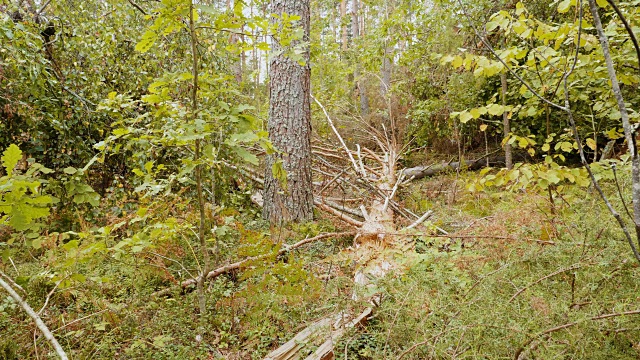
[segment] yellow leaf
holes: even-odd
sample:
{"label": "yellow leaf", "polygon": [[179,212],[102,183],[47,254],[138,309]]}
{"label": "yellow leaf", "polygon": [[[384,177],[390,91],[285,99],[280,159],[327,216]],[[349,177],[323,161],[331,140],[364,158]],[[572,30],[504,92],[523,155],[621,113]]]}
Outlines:
{"label": "yellow leaf", "polygon": [[572,1],[570,0],[565,0],[561,2],[560,3],[557,9],[559,13],[565,13],[568,11]]}
{"label": "yellow leaf", "polygon": [[474,117],[467,111],[463,111],[460,115],[460,119],[461,123],[465,123],[472,119]]}
{"label": "yellow leaf", "polygon": [[485,132],[488,126],[487,124],[481,124],[480,127],[480,131],[484,132],[484,130]]}
{"label": "yellow leaf", "polygon": [[595,140],[591,138],[588,138],[586,141],[587,146],[592,150],[596,150],[597,145]]}
{"label": "yellow leaf", "polygon": [[463,63],[463,59],[462,57],[458,55],[457,57],[456,55],[451,63],[451,65],[455,68],[459,68]]}

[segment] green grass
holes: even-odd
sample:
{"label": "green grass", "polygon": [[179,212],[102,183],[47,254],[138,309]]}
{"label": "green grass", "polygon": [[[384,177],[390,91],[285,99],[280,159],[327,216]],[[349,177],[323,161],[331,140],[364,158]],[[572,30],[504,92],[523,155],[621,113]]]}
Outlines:
{"label": "green grass", "polygon": [[[556,215],[550,215],[549,197],[532,193],[468,193],[458,188],[452,197],[454,178],[445,177],[417,182],[402,194],[405,203],[418,213],[431,206],[435,211],[433,224],[462,238],[435,237],[426,232],[416,238],[416,250],[403,254],[410,266],[379,281],[385,299],[366,326],[350,332],[336,344],[337,359],[407,359],[511,359],[521,350],[521,359],[637,359],[640,355],[640,315],[631,314],[600,319],[594,317],[639,309],[639,269],[618,227],[594,192],[570,187],[555,202]],[[188,277],[176,263],[151,261],[149,256],[134,255],[118,259],[101,255],[89,262],[77,265],[76,270],[86,275],[88,280],[54,292],[42,317],[74,359],[259,359],[313,321],[328,314],[359,306],[350,300],[354,264],[342,250],[352,244],[350,239],[336,239],[310,245],[283,259],[255,263],[242,271],[222,276],[207,286],[207,301],[210,311],[204,319],[198,315],[196,293],[175,291],[170,297],[153,298],[152,293]],[[239,249],[249,253],[269,246],[262,234],[270,231],[289,243],[320,232],[336,230],[329,221],[271,230],[252,216],[233,212],[234,224],[249,224],[245,227],[234,227],[221,248],[220,263],[236,259]],[[4,295],[0,297],[0,359],[36,358],[35,325]],[[9,262],[2,262],[6,274],[23,276],[29,302],[38,310],[53,287],[47,276],[56,269],[50,262],[57,249],[13,253],[18,273]],[[183,239],[164,239],[161,246],[174,245],[166,252],[191,270],[198,267]],[[45,340],[36,332],[37,352],[41,359],[54,357]],[[608,193],[615,194],[613,184],[604,184]],[[612,196],[612,200],[619,208],[620,200]],[[628,189],[628,179],[623,179],[623,188]]]}

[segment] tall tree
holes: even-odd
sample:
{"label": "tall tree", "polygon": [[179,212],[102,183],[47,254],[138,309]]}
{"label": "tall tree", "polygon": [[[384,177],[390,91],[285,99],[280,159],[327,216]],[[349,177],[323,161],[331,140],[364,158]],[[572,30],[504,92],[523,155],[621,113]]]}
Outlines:
{"label": "tall tree", "polygon": [[[369,102],[364,84],[364,80],[360,79],[361,69],[361,65],[359,57],[357,52],[355,56],[356,65],[354,73],[354,76],[360,99],[361,116],[367,116],[369,111]],[[352,5],[353,5],[352,14],[352,29],[354,41],[361,36],[358,14],[359,10],[359,0],[353,0]]]}
{"label": "tall tree", "polygon": [[[265,183],[263,217],[273,224],[289,221],[304,221],[313,219],[313,204],[310,137],[311,133],[310,96],[309,36],[310,26],[310,0],[273,0],[271,4],[271,12],[278,15],[277,19],[282,19],[284,14],[300,16],[298,23],[304,33],[302,40],[293,42],[291,46],[303,46],[302,62],[287,55],[285,50],[278,41],[273,41],[273,56],[270,63],[270,103],[268,125],[269,139],[281,153],[268,156]],[[280,160],[287,175],[286,187],[274,173],[274,166]]]}

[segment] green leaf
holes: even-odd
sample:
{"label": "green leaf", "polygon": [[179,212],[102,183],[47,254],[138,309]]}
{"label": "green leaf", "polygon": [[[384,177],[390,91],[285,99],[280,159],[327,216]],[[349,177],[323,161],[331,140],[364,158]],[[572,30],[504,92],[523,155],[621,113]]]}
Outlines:
{"label": "green leaf", "polygon": [[504,108],[502,105],[496,104],[492,104],[486,107],[489,114],[494,116],[501,115],[504,113]]}
{"label": "green leaf", "polygon": [[461,123],[466,123],[473,118],[472,114],[467,111],[462,111],[464,112],[460,113],[460,119]]}
{"label": "green leaf", "polygon": [[143,53],[147,52],[153,45],[158,37],[158,34],[151,30],[147,30],[142,36],[140,41],[136,44],[135,49],[137,51]]}
{"label": "green leaf", "polygon": [[282,189],[286,191],[287,187],[287,175],[286,171],[283,166],[282,160],[278,159],[272,166],[272,173],[274,177],[274,178],[278,180],[280,184]]}
{"label": "green leaf", "polygon": [[232,148],[235,153],[244,161],[249,163],[253,165],[258,165],[259,161],[256,155],[253,154],[242,147],[238,146],[233,146]]}
{"label": "green leaf", "polygon": [[572,4],[572,0],[564,0],[560,2],[557,9],[559,13],[566,13],[569,9]]}
{"label": "green leaf", "polygon": [[11,144],[4,152],[2,158],[1,158],[3,166],[5,167],[8,176],[11,176],[14,169],[18,162],[22,157],[22,152],[17,145]]}

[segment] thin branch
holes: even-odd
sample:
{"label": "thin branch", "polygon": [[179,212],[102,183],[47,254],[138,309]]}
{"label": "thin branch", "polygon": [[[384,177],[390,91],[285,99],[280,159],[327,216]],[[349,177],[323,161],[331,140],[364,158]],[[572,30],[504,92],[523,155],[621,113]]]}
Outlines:
{"label": "thin branch", "polygon": [[357,164],[346,144],[340,134],[337,130],[327,111],[323,105],[311,94],[311,98],[319,105],[326,117],[328,122],[336,136],[337,136],[342,146],[346,152],[356,172],[359,173],[359,169]]}
{"label": "thin branch", "polygon": [[53,330],[52,333],[65,328],[73,324],[81,321],[94,316],[98,315],[107,311],[109,311],[109,309],[107,308],[80,318],[67,323],[60,327]]}
{"label": "thin branch", "polygon": [[132,0],[128,0],[128,2],[138,10],[145,15],[147,15],[147,12],[141,7],[133,1]]}
{"label": "thin branch", "polygon": [[613,0],[606,0],[613,8],[622,22],[633,44],[636,51],[636,55],[638,59],[639,66],[636,70],[640,70],[640,47],[637,39],[630,25],[620,10],[616,5]]}
{"label": "thin branch", "polygon": [[[636,240],[640,242],[640,222],[638,218],[640,214],[640,158],[638,157],[634,133],[634,130],[629,121],[628,113],[622,96],[610,53],[608,39],[603,29],[595,0],[588,0],[589,4],[596,28],[607,67],[612,89],[620,110],[627,146],[632,159],[632,193],[634,209],[634,222],[636,233]],[[605,201],[610,211],[621,227],[637,261],[640,262],[640,255],[622,218],[612,206],[606,198],[599,186],[594,182],[596,188]],[[583,163],[586,162],[582,148],[581,143],[578,143],[581,156]],[[596,181],[590,168],[586,166],[592,181]],[[575,134],[577,135],[577,129],[572,117],[570,117]],[[568,87],[565,80],[565,89]],[[565,94],[566,99],[569,96]]]}
{"label": "thin branch", "polygon": [[629,218],[633,221],[633,217],[630,212],[624,198],[619,181],[617,176],[616,165],[617,164],[613,163],[612,162],[611,167],[614,176],[614,180],[617,188],[618,194],[625,211]]}
{"label": "thin branch", "polygon": [[34,321],[40,330],[53,347],[61,360],[69,360],[64,350],[53,335],[46,325],[25,300],[6,282],[2,278],[7,276],[2,273],[3,276],[0,276],[0,286],[6,290],[9,294],[23,309]]}
{"label": "thin branch", "polygon": [[[520,356],[527,347],[530,344],[536,339],[542,336],[565,329],[572,327],[581,322],[579,321],[573,322],[557,326],[546,330],[535,335],[525,342],[521,347],[517,349],[514,356],[514,360],[519,360]],[[613,313],[594,316],[587,320],[600,320],[615,317],[640,314],[640,310],[634,310],[618,313]]]}
{"label": "thin branch", "polygon": [[55,291],[62,282],[62,281],[66,280],[68,276],[63,277],[65,278],[59,280],[55,285],[53,289],[48,293],[44,303],[40,310],[36,313],[39,315],[44,311],[50,300]]}
{"label": "thin branch", "polygon": [[[13,287],[19,289],[23,294],[27,295],[27,292],[18,284],[11,278],[7,275],[2,272],[0,272],[0,277],[4,277],[9,284]],[[9,258],[11,262],[15,270],[15,264],[14,264],[12,259],[10,258]],[[17,268],[16,271],[17,273]]]}
{"label": "thin branch", "polygon": [[518,291],[509,299],[509,303],[513,301],[517,296],[524,292],[531,287],[547,279],[562,273],[580,268],[582,266],[579,264],[574,264],[570,266],[571,267],[561,269],[554,272],[543,277],[528,285],[524,287]]}
{"label": "thin branch", "polygon": [[337,217],[341,220],[353,226],[358,227],[362,227],[363,223],[363,222],[356,220],[349,216],[323,203],[317,200],[314,200],[314,204],[320,208],[321,209]]}
{"label": "thin branch", "polygon": [[[355,230],[344,232],[324,233],[311,238],[304,239],[291,245],[285,245],[277,252],[276,256],[282,255],[288,252],[311,242],[332,237],[352,236],[356,234]],[[207,280],[212,280],[221,275],[230,271],[238,269],[250,262],[267,258],[275,254],[264,254],[258,256],[247,258],[234,263],[223,266],[209,272],[206,276]],[[195,284],[199,281],[199,278],[194,278],[183,281],[180,285],[183,288]],[[156,296],[161,296],[169,294],[172,290],[170,287],[152,294]]]}
{"label": "thin branch", "polygon": [[419,225],[423,222],[433,214],[433,212],[434,211],[430,210],[426,212],[420,217],[420,218],[410,225],[405,228],[405,230],[408,230],[413,228]]}
{"label": "thin branch", "polygon": [[47,0],[45,4],[38,10],[36,14],[36,18],[40,16],[45,9],[47,8],[51,1],[52,0]]}
{"label": "thin branch", "polygon": [[508,65],[497,53],[493,48],[488,42],[485,37],[480,35],[479,31],[477,29],[473,24],[472,20],[465,7],[460,0],[458,0],[459,5],[468,21],[470,26],[473,30],[475,34],[481,41],[484,45],[499,61],[503,66],[525,86],[531,93],[542,101],[556,108],[561,110],[566,111],[566,108],[547,99],[536,91],[521,77],[511,68]]}

